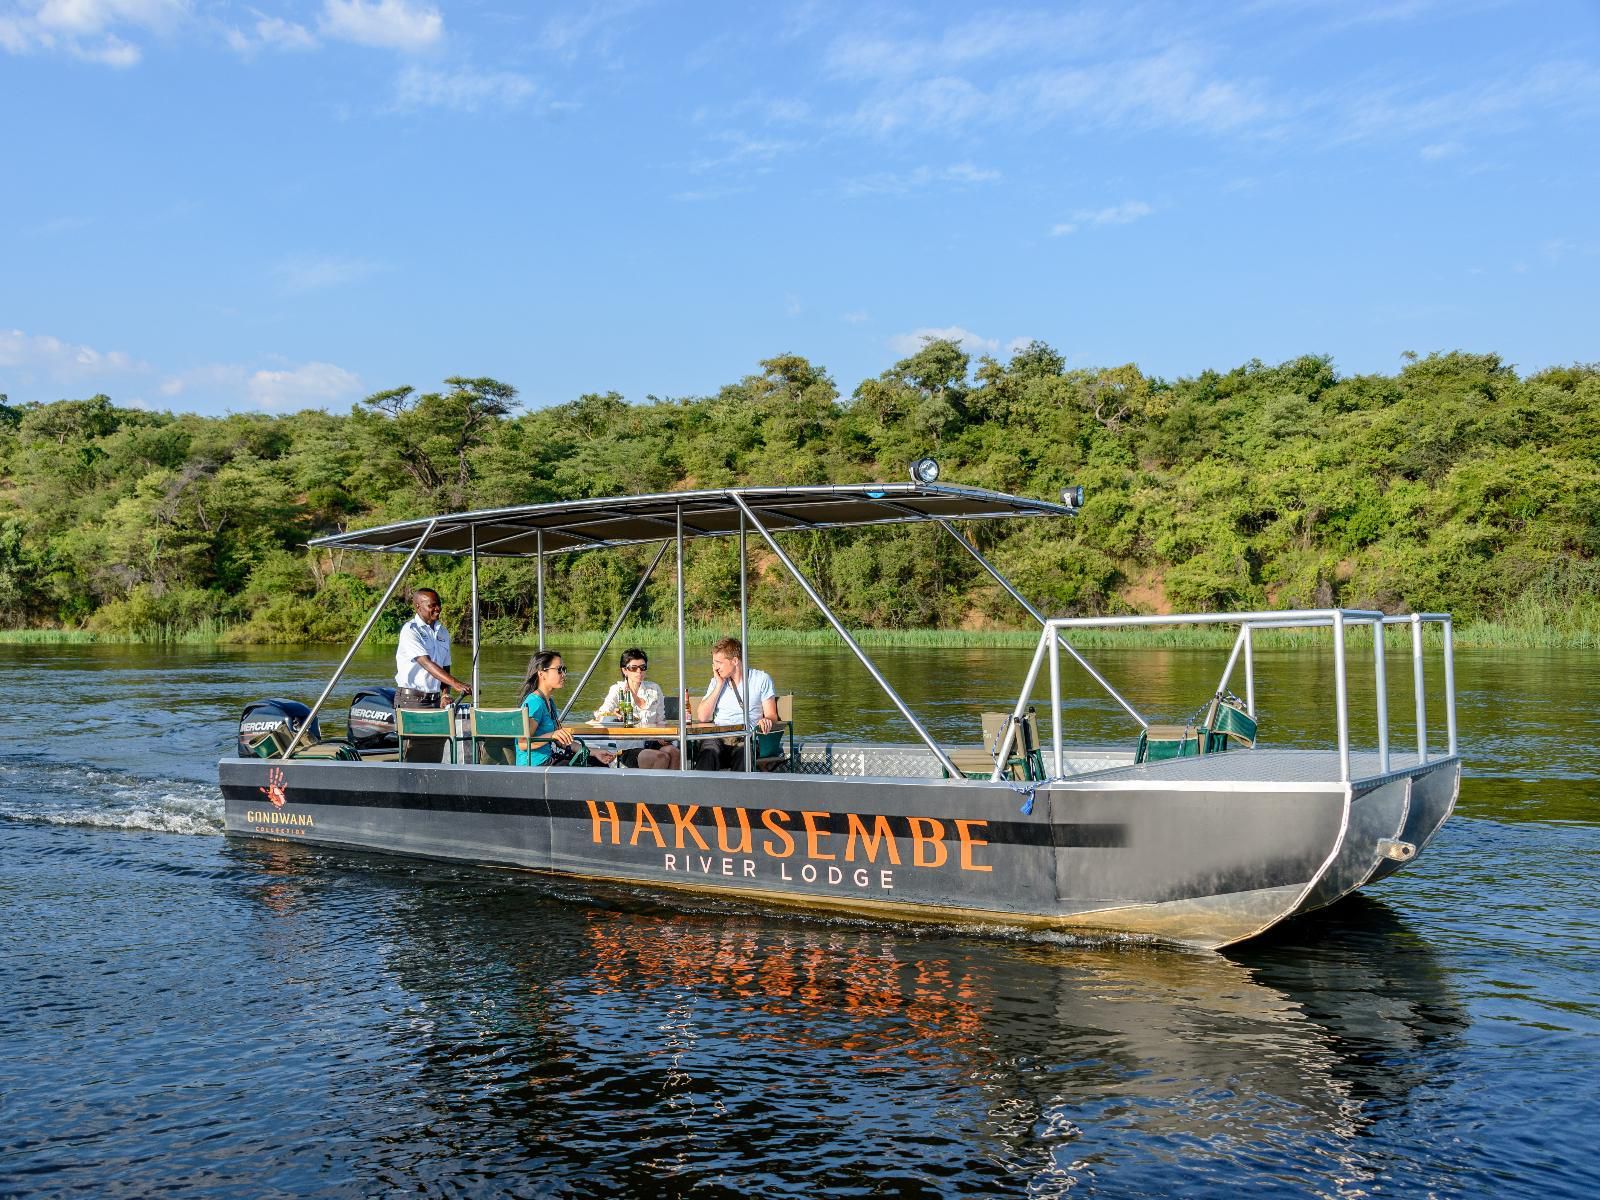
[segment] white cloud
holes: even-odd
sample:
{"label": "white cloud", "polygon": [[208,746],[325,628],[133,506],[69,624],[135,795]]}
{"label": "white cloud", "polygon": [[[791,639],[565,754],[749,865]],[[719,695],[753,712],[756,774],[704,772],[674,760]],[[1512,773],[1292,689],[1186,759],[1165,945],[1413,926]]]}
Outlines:
{"label": "white cloud", "polygon": [[1014,355],[1029,348],[1037,339],[1026,337],[1015,337],[1006,343],[1005,348],[1008,353]]}
{"label": "white cloud", "polygon": [[930,328],[926,327],[907,333],[895,335],[888,340],[889,348],[898,355],[905,357],[917,354],[929,340],[946,340],[958,343],[966,352],[993,354],[999,349],[998,339],[985,338],[961,327]]}
{"label": "white cloud", "polygon": [[[1534,67],[1519,78],[1476,81],[1469,87],[1425,94],[1426,81],[1406,87],[1349,91],[1329,99],[1333,123],[1341,128],[1341,141],[1355,141],[1385,137],[1444,133],[1477,134],[1487,130],[1508,130],[1526,126],[1537,113],[1555,113],[1577,118],[1589,118],[1600,113],[1600,77],[1589,63],[1573,61],[1550,61]],[[1453,141],[1445,139],[1428,149],[1452,149]]]}
{"label": "white cloud", "polygon": [[440,41],[444,33],[443,17],[436,7],[407,0],[325,0],[318,25],[325,36],[373,47],[410,51],[425,49]]}
{"label": "white cloud", "polygon": [[36,236],[57,236],[76,232],[94,225],[96,218],[64,215],[46,220],[26,230],[27,233]]}
{"label": "white cloud", "polygon": [[338,256],[296,256],[272,267],[272,273],[286,290],[293,292],[303,292],[327,289],[362,280],[381,269],[381,265],[369,261]]}
{"label": "white cloud", "polygon": [[846,322],[851,324],[858,325],[867,323],[870,319],[869,314],[863,310],[856,310],[842,315],[841,319]]}
{"label": "white cloud", "polygon": [[940,184],[960,186],[999,181],[1002,177],[998,170],[980,168],[970,163],[959,163],[945,168],[919,167],[904,173],[883,172],[845,181],[842,188],[846,195],[903,194]]}
{"label": "white cloud", "polygon": [[312,362],[290,370],[259,370],[253,373],[247,382],[247,393],[255,403],[266,409],[285,409],[322,406],[338,402],[346,402],[358,398],[361,390],[360,377],[349,371],[328,363]]}
{"label": "white cloud", "polygon": [[161,31],[179,24],[188,14],[187,0],[46,0],[31,7],[0,16],[0,47],[11,53],[61,52],[82,60],[120,68],[135,66],[141,60],[141,49],[115,31]]}
{"label": "white cloud", "polygon": [[20,330],[0,330],[0,367],[16,372],[27,380],[38,380],[56,384],[93,382],[117,376],[139,374],[149,370],[148,365],[121,351],[101,351],[86,345],[68,342],[50,335],[28,334]]}
{"label": "white cloud", "polygon": [[527,76],[511,72],[481,72],[464,65],[450,70],[431,70],[412,65],[401,72],[395,83],[395,107],[401,109],[437,108],[463,112],[475,112],[485,107],[514,108],[534,97],[539,91],[537,84]]}
{"label": "white cloud", "polygon": [[1457,142],[1445,142],[1423,146],[1419,152],[1421,159],[1428,162],[1438,161],[1457,156],[1462,153],[1463,147]]}
{"label": "white cloud", "polygon": [[765,107],[765,114],[768,120],[775,123],[796,123],[806,120],[810,114],[810,105],[803,100],[788,98],[780,98],[770,101]]}
{"label": "white cloud", "polygon": [[276,17],[260,16],[249,33],[230,28],[225,35],[230,47],[241,54],[250,54],[262,49],[288,52],[313,50],[319,47],[318,38],[303,25]]}
{"label": "white cloud", "polygon": [[70,47],[70,53],[81,60],[119,68],[127,68],[139,64],[143,52],[136,46],[114,35],[108,34],[95,43],[76,43]]}
{"label": "white cloud", "polygon": [[1552,263],[1562,263],[1578,257],[1592,256],[1600,252],[1600,243],[1589,241],[1581,241],[1570,238],[1559,237],[1548,239],[1541,243],[1539,249],[1543,258]]}
{"label": "white cloud", "polygon": [[971,125],[1036,125],[1065,120],[1084,128],[1169,128],[1227,132],[1256,124],[1272,112],[1258,84],[1216,77],[1199,51],[1176,47],[1151,56],[1082,66],[1046,69],[1006,78],[988,89],[962,77],[947,75],[877,87],[859,106],[847,123],[860,131],[883,135],[908,128],[952,132]]}
{"label": "white cloud", "polygon": [[1054,225],[1051,230],[1051,236],[1063,236],[1073,234],[1085,226],[1096,227],[1127,224],[1149,215],[1154,211],[1150,205],[1142,201],[1130,200],[1117,205],[1094,210],[1080,210],[1074,213],[1068,221]]}
{"label": "white cloud", "polygon": [[172,398],[198,394],[201,399],[221,398],[224,404],[242,395],[249,372],[244,366],[218,364],[193,368],[165,377],[158,386],[161,395]]}
{"label": "white cloud", "polygon": [[244,406],[280,411],[347,403],[359,398],[363,389],[357,374],[328,363],[314,362],[283,369],[254,368],[239,364],[213,364],[188,369],[163,379],[160,392],[174,402],[182,397],[211,409]]}
{"label": "white cloud", "polygon": [[1067,120],[1084,127],[1190,128],[1221,133],[1257,123],[1272,110],[1258,81],[1228,77],[1214,62],[1216,55],[1205,44],[1169,27],[1151,28],[1150,14],[1135,7],[1064,13],[985,13],[928,35],[845,34],[835,39],[825,52],[824,68],[836,78],[868,89],[843,125],[880,136],[911,129],[953,132],[972,125],[1036,126]]}
{"label": "white cloud", "polygon": [[780,156],[797,148],[802,144],[791,140],[754,138],[737,131],[724,131],[711,136],[711,140],[722,143],[726,148],[723,152],[701,156],[690,164],[690,169],[697,173],[731,167],[762,169]]}
{"label": "white cloud", "polygon": [[79,36],[92,36],[116,25],[132,25],[145,28],[160,28],[185,15],[188,7],[184,0],[46,0],[35,10],[35,19],[43,28]]}
{"label": "white cloud", "polygon": [[835,39],[826,52],[825,65],[831,73],[845,78],[898,79],[935,72],[944,73],[992,59],[1014,60],[1020,56],[1066,52],[1081,54],[1102,42],[1108,29],[1101,16],[1082,12],[1072,14],[988,13],[950,27],[937,37],[894,38],[880,34],[847,34]]}
{"label": "white cloud", "polygon": [[[168,404],[183,402],[210,410],[250,407],[278,410],[351,403],[362,395],[361,378],[349,370],[321,361],[294,366],[246,364],[209,364],[163,375],[157,389]],[[101,390],[120,402],[144,406],[144,401],[119,394],[135,381],[152,377],[155,369],[148,363],[122,351],[104,351],[48,335],[0,329],[0,371],[4,371],[12,401],[58,399],[65,393],[82,396]]]}
{"label": "white cloud", "polygon": [[673,193],[671,198],[676,201],[690,203],[713,201],[750,192],[752,188],[748,185],[685,190]]}
{"label": "white cloud", "polygon": [[645,0],[591,0],[568,13],[548,19],[540,33],[539,41],[542,48],[568,59],[575,58],[587,44],[603,54],[610,54],[616,35],[627,27],[623,19],[644,5]]}

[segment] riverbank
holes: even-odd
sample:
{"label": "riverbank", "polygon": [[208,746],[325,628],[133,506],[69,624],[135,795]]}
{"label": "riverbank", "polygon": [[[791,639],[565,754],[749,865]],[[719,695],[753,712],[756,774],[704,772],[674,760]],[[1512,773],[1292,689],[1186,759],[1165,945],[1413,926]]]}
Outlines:
{"label": "riverbank", "polygon": [[[1532,649],[1600,649],[1600,622],[1592,612],[1562,622],[1541,609],[1507,622],[1477,621],[1455,627],[1454,644],[1461,648]],[[77,644],[161,644],[207,646],[256,644],[238,636],[244,629],[210,627],[182,631],[161,627],[134,633],[106,633],[84,630],[52,629],[0,630],[0,644],[72,645]],[[1038,642],[1038,629],[929,630],[855,629],[851,634],[862,646],[947,648],[1032,647]],[[1121,629],[1082,629],[1071,635],[1072,644],[1082,647],[1175,648],[1210,648],[1231,646],[1236,630],[1226,626],[1140,627]],[[842,645],[833,629],[761,629],[750,630],[751,644],[789,647]],[[1258,647],[1293,647],[1314,642],[1325,644],[1326,634],[1316,630],[1268,630],[1255,634]],[[616,636],[616,644],[674,645],[675,629],[665,626],[625,626]],[[551,641],[572,645],[596,645],[605,637],[603,629],[553,633]],[[690,626],[687,631],[689,645],[708,645],[729,631],[723,626]],[[523,637],[485,639],[485,644],[535,647],[538,641],[530,634]],[[395,644],[396,633],[375,632],[368,640],[373,645]],[[1391,627],[1388,636],[1396,649],[1409,634]],[[1427,626],[1424,637],[1432,644],[1442,637],[1437,626]],[[1352,630],[1352,645],[1367,638],[1365,629]],[[461,641],[465,631],[457,629],[454,635]]]}

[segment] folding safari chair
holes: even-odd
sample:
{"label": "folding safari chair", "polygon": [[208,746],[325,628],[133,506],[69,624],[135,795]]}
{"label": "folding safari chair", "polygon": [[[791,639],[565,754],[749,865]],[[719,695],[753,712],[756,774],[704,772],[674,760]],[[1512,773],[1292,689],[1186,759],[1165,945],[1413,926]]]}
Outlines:
{"label": "folding safari chair", "polygon": [[[1039,743],[1035,710],[1030,706],[1025,712],[1010,747],[1003,777],[1033,781],[1040,781],[1046,778],[1042,752]],[[985,747],[991,764],[996,761],[1014,715],[1008,712],[984,712],[981,716]]]}
{"label": "folding safari chair", "polygon": [[[449,762],[457,762],[452,710],[445,708],[412,709],[396,708],[395,712],[398,737],[400,741],[400,761],[411,761],[415,743],[439,741],[449,748]],[[417,761],[442,761],[430,759]]]}
{"label": "folding safari chair", "polygon": [[766,733],[755,732],[753,764],[754,769],[768,771],[794,771],[796,756],[793,726],[793,694],[777,696],[778,725]]}
{"label": "folding safari chair", "polygon": [[1259,722],[1245,711],[1244,704],[1230,693],[1219,692],[1199,711],[1185,725],[1151,724],[1141,733],[1136,748],[1135,763],[1212,754],[1225,751],[1235,744],[1245,748],[1254,747]]}
{"label": "folding safari chair", "polygon": [[481,764],[515,765],[519,739],[531,739],[531,720],[526,708],[520,707],[513,709],[492,709],[472,708],[471,713],[471,732],[474,762]]}

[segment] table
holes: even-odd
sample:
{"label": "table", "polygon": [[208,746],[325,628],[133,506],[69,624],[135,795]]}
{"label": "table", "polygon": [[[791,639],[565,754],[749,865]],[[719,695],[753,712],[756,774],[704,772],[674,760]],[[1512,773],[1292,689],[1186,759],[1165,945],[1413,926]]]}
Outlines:
{"label": "table", "polygon": [[[585,722],[567,725],[575,736],[586,739],[638,740],[647,739],[676,742],[679,732],[678,725],[625,725]],[[692,722],[687,727],[690,740],[743,734],[744,726],[739,724],[723,724]]]}

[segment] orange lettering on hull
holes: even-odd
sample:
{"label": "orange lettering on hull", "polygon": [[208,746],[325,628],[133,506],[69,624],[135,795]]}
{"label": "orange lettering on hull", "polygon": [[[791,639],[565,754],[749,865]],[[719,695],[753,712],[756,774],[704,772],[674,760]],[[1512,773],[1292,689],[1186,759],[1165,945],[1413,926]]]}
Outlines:
{"label": "orange lettering on hull", "polygon": [[888,860],[896,865],[901,865],[896,842],[891,832],[887,817],[880,815],[873,818],[873,827],[870,832],[855,813],[847,814],[847,841],[844,861],[855,862],[855,850],[858,838],[865,852],[865,861],[875,863],[880,843],[885,845]]}
{"label": "orange lettering on hull", "polygon": [[764,826],[781,840],[782,849],[778,851],[772,838],[764,839],[762,851],[771,858],[788,858],[793,854],[795,847],[794,839],[780,824],[789,821],[789,815],[781,810],[765,809],[762,813],[762,821]]}
{"label": "orange lettering on hull", "polygon": [[[913,844],[913,862],[915,866],[936,868],[944,865],[948,857],[948,852],[943,840],[945,832],[943,823],[934,818],[910,817],[908,821]],[[925,851],[932,852],[933,858],[925,859]]]}

